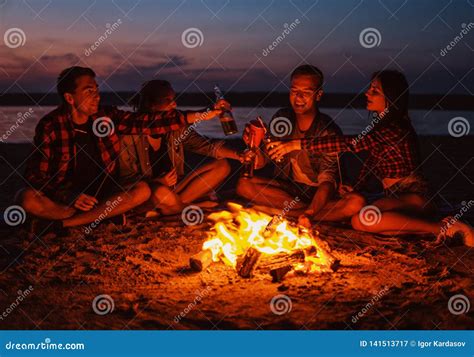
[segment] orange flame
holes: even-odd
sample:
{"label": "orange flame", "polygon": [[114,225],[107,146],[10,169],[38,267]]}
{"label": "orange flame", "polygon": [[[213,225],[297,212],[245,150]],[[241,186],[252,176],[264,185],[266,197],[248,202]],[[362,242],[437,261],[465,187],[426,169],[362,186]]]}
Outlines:
{"label": "orange flame", "polygon": [[305,272],[328,271],[330,263],[324,248],[317,244],[315,237],[319,232],[312,233],[303,227],[294,225],[280,216],[273,217],[253,209],[244,209],[241,205],[234,203],[228,203],[230,211],[222,211],[210,214],[208,218],[215,222],[209,233],[207,238],[203,245],[203,250],[211,250],[213,262],[221,261],[230,266],[236,268],[238,256],[244,255],[248,248],[252,247],[265,254],[289,253],[295,250],[308,250],[312,247],[316,248],[316,255],[306,256],[305,263],[294,266],[294,270],[304,270]]}

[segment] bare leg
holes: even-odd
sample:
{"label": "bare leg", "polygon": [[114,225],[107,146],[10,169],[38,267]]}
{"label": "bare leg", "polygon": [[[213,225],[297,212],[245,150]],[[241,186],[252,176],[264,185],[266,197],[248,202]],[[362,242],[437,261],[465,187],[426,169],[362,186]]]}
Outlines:
{"label": "bare leg", "polygon": [[175,214],[181,211],[185,207],[179,196],[168,187],[166,186],[160,185],[152,188],[152,195],[150,200],[152,201],[153,207],[158,209],[162,214],[166,215],[170,215]]}
{"label": "bare leg", "polygon": [[428,210],[426,202],[421,196],[414,194],[408,194],[406,195],[401,195],[400,198],[384,198],[376,201],[372,204],[379,208],[382,213],[378,223],[366,220],[358,215],[354,215],[351,220],[352,225],[354,229],[369,232],[394,235],[406,233],[422,232],[438,234],[441,228],[441,223],[437,222],[432,222],[403,213],[398,211],[405,211],[417,213],[426,213]]}
{"label": "bare leg", "polygon": [[20,193],[20,204],[25,210],[28,213],[39,218],[50,220],[61,220],[72,216],[76,211],[74,208],[54,202],[43,193],[30,188],[28,188]]}
{"label": "bare leg", "polygon": [[[253,178],[240,178],[237,185],[237,194],[255,204],[268,206],[281,209],[285,208],[285,202],[291,202],[296,198],[285,191],[284,191],[278,181],[267,178],[254,176]],[[292,206],[295,210],[304,208],[308,205],[302,202],[297,202]]]}
{"label": "bare leg", "polygon": [[400,213],[393,211],[384,211],[382,214],[379,222],[374,224],[368,224],[361,221],[359,215],[354,215],[351,220],[352,226],[355,230],[357,230],[388,235],[395,235],[407,233],[422,233],[422,232],[435,234],[435,235],[439,233],[441,228],[441,223],[437,222],[430,222],[422,219],[416,218]]}
{"label": "bare leg", "polygon": [[382,211],[407,210],[409,211],[424,214],[433,213],[434,207],[429,203],[424,198],[419,195],[415,194],[403,194],[397,198],[385,197],[378,200],[372,204],[376,206]]}
{"label": "bare leg", "polygon": [[186,205],[204,196],[224,181],[229,174],[231,169],[229,163],[224,159],[214,161],[208,164],[203,165],[195,170],[178,184],[174,192],[178,194],[183,204]]}
{"label": "bare leg", "polygon": [[364,207],[366,202],[363,196],[359,194],[355,193],[348,193],[338,200],[333,200],[328,202],[321,210],[311,217],[313,220],[320,221],[342,221],[350,218],[357,213]]}
{"label": "bare leg", "polygon": [[98,206],[89,211],[78,214],[70,218],[64,219],[63,222],[64,227],[69,227],[83,225],[90,223],[101,217],[106,216],[107,219],[126,212],[148,200],[151,194],[150,189],[146,183],[142,182],[139,182],[126,192],[121,192],[113,195],[106,200],[101,201]]}

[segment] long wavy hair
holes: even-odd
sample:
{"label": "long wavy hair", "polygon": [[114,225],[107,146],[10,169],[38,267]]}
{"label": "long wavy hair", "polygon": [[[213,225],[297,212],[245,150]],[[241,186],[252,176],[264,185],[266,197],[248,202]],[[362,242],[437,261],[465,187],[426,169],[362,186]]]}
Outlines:
{"label": "long wavy hair", "polygon": [[409,85],[403,73],[395,70],[381,70],[383,71],[378,71],[372,74],[372,79],[379,79],[386,102],[386,113],[381,123],[383,125],[391,125],[395,124],[407,129],[412,127],[408,113],[409,95]]}

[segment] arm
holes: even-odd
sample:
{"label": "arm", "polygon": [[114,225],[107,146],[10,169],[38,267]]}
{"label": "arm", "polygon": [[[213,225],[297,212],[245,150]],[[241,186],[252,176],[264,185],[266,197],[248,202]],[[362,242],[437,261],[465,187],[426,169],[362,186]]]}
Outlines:
{"label": "arm", "polygon": [[278,160],[285,155],[296,150],[305,150],[310,156],[315,154],[326,153],[337,153],[349,151],[352,152],[359,152],[368,150],[379,144],[383,139],[379,138],[375,133],[362,136],[346,136],[332,135],[315,138],[309,138],[293,140],[281,142],[275,141],[270,144],[274,147],[268,150],[270,157],[274,160]]}
{"label": "arm", "polygon": [[186,149],[195,153],[200,154],[206,156],[213,157],[218,159],[223,158],[235,159],[236,160],[241,161],[241,156],[239,152],[235,150],[225,146],[225,141],[221,140],[215,140],[204,137],[197,133],[194,128],[190,127],[188,134],[184,140],[183,139],[183,144]]}
{"label": "arm", "polygon": [[310,205],[305,213],[314,215],[318,213],[332,198],[335,191],[335,187],[333,183],[329,182],[324,182],[319,185]]}
{"label": "arm", "polygon": [[212,108],[209,108],[198,111],[187,111],[186,116],[187,122],[191,124],[194,123],[198,123],[204,120],[209,120],[215,117],[220,115],[223,110],[231,110],[231,106],[230,103],[223,99],[221,99],[216,102]]}
{"label": "arm", "polygon": [[115,108],[110,108],[105,111],[103,116],[111,118],[113,122],[115,131],[119,134],[126,135],[135,134],[156,135],[163,134],[170,131],[176,130],[186,125],[186,119],[183,113],[176,110],[166,112],[144,113],[139,113],[123,111]]}

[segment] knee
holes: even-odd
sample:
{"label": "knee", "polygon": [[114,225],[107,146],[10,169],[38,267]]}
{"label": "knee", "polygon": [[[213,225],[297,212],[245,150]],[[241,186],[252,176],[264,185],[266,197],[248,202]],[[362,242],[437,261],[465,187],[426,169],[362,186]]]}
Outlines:
{"label": "knee", "polygon": [[357,193],[350,193],[345,196],[345,204],[344,208],[349,216],[356,215],[357,215],[360,210],[367,204],[366,199],[361,195]]}
{"label": "knee", "polygon": [[176,200],[174,198],[175,194],[174,193],[169,187],[160,185],[153,189],[153,197],[155,202],[159,205],[170,206],[174,205]]}
{"label": "knee", "polygon": [[354,214],[351,219],[351,225],[354,230],[363,231],[367,231],[367,226],[363,225],[360,219],[359,214]]}
{"label": "knee", "polygon": [[225,178],[226,177],[230,174],[231,170],[231,166],[228,161],[227,159],[219,159],[214,162],[215,167],[214,169],[216,173],[217,174],[221,177]]}
{"label": "knee", "polygon": [[22,208],[28,213],[36,215],[42,211],[42,205],[40,201],[42,193],[33,189],[28,188],[20,192],[16,201],[17,201]]}
{"label": "knee", "polygon": [[138,181],[134,186],[132,191],[131,192],[133,193],[131,199],[133,204],[137,205],[141,204],[145,202],[150,198],[151,194],[151,190],[149,186],[146,182],[142,181]]}

